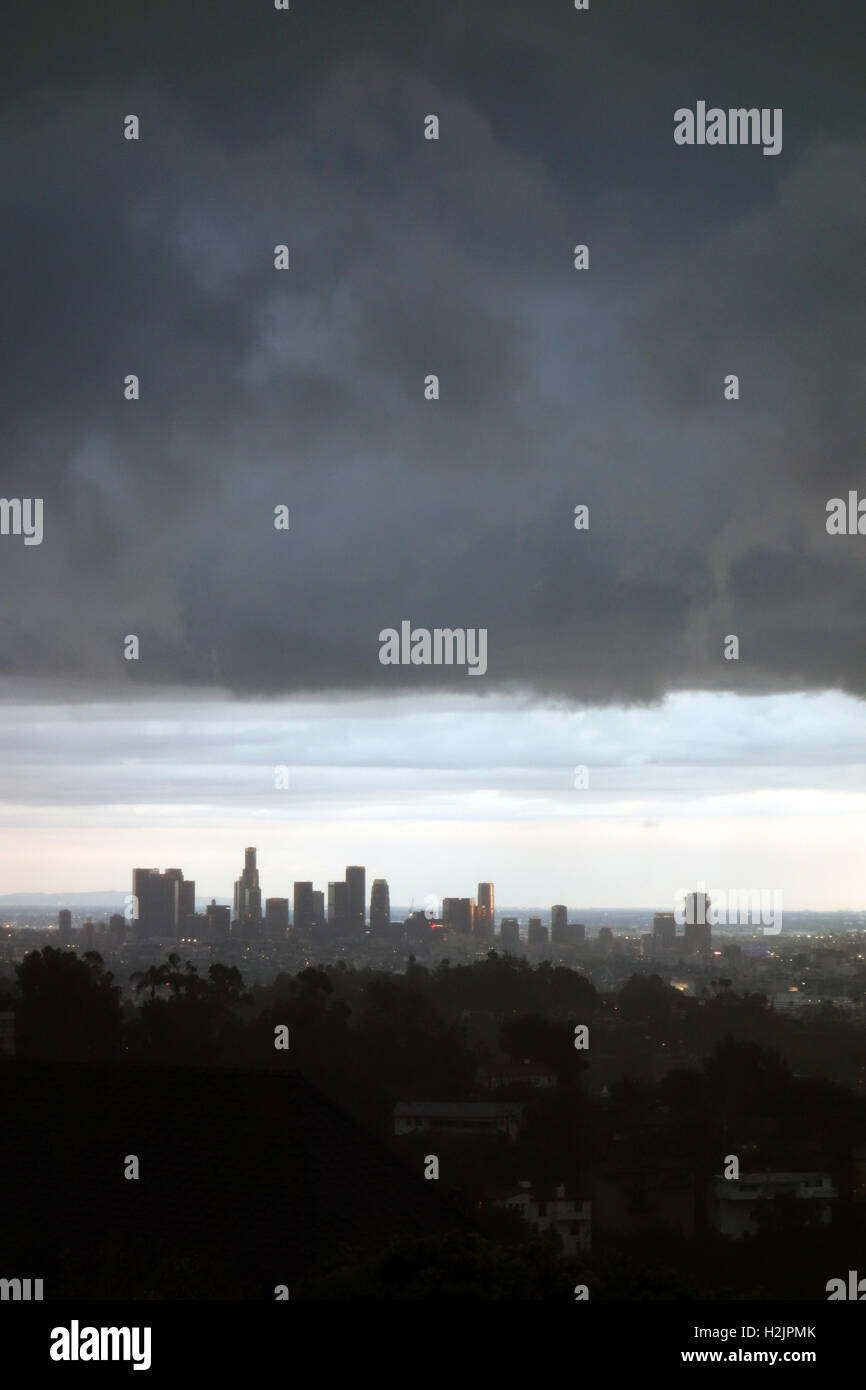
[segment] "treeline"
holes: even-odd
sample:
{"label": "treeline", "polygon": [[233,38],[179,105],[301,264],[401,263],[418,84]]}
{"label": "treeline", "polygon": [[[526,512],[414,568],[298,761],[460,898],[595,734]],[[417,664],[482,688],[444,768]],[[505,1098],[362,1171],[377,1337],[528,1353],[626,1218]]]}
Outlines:
{"label": "treeline", "polygon": [[[290,1029],[292,1062],[302,1070],[343,1071],[351,1056],[363,1058],[364,1069],[407,1085],[423,1082],[453,1086],[472,1081],[481,1060],[508,1057],[548,1063],[562,1082],[604,1055],[607,1076],[650,1079],[649,1059],[663,1060],[662,1048],[679,1058],[703,1059],[728,1035],[777,1052],[795,1072],[866,1087],[863,1029],[831,1008],[794,1020],[776,1014],[762,994],[738,996],[727,990],[709,998],[690,998],[653,975],[633,975],[620,990],[603,998],[581,972],[546,962],[531,968],[525,959],[494,953],[468,966],[443,963],[433,970],[412,961],[403,976],[337,965],[278,975],[270,985],[247,989],[237,968],[215,963],[203,977],[194,965],[174,954],[132,977],[136,1003],[123,1002],[121,988],[96,952],[79,954],[47,948],[29,953],[11,978],[0,980],[0,1009],[15,1010],[17,1055],[28,1059],[109,1060],[266,1066],[273,1062],[273,1029],[282,1024]],[[583,1058],[574,1055],[573,1026],[594,1025],[590,1048]]]}
{"label": "treeline", "polygon": [[[509,1182],[527,1174],[556,1181],[607,1159],[614,1133],[633,1136],[635,1149],[685,1157],[698,1175],[718,1173],[723,1153],[744,1153],[752,1170],[830,1167],[852,1190],[856,1185],[852,1154],[866,1139],[866,1087],[834,1081],[834,1075],[856,1076],[863,1066],[862,1029],[831,1016],[808,1023],[779,1018],[760,995],[692,1000],[654,976],[633,976],[616,994],[603,998],[581,972],[547,963],[531,968],[525,960],[492,952],[478,963],[429,969],[412,962],[404,976],[344,967],[310,968],[249,991],[236,968],[213,963],[204,977],[176,954],[133,977],[137,1002],[122,1002],[120,988],[98,955],[46,949],[27,955],[0,997],[0,1006],[15,1009],[17,1054],[22,1060],[238,1067],[297,1071],[382,1137],[390,1135],[392,1106],[399,1100],[462,1100],[485,1097],[478,1071],[485,1063],[528,1060],[548,1066],[558,1084],[543,1091],[518,1083],[498,1088],[495,1096],[525,1104],[519,1140],[499,1146],[504,1156],[492,1161],[480,1143],[455,1156],[463,1180],[474,1193],[490,1166]],[[589,1028],[589,1048],[574,1047],[578,1024]],[[288,1050],[275,1047],[278,1031],[287,1031]]]}

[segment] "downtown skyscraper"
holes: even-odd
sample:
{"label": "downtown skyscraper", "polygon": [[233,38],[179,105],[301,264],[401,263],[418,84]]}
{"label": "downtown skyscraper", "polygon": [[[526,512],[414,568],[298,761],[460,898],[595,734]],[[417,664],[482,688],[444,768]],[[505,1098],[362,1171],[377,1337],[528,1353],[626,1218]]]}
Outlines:
{"label": "downtown skyscraper", "polygon": [[185,920],[194,918],[195,881],[185,879],[181,869],[170,868],[161,873],[158,868],[135,868],[133,872],[133,886],[135,937],[140,940],[151,938],[179,938]]}
{"label": "downtown skyscraper", "polygon": [[245,850],[245,860],[244,869],[239,879],[234,883],[233,912],[234,920],[249,926],[260,924],[262,919],[262,904],[258,870],[256,863],[256,849],[248,846]]}
{"label": "downtown skyscraper", "polygon": [[349,930],[352,934],[363,934],[366,923],[366,870],[364,866],[347,866],[345,872],[345,878],[347,886],[347,918]]}
{"label": "downtown skyscraper", "polygon": [[484,941],[492,940],[494,923],[494,885],[489,882],[479,882],[478,887],[474,920],[474,930],[477,937]]}
{"label": "downtown skyscraper", "polygon": [[377,877],[372,884],[370,902],[370,927],[371,935],[385,931],[390,927],[390,895],[388,881]]}

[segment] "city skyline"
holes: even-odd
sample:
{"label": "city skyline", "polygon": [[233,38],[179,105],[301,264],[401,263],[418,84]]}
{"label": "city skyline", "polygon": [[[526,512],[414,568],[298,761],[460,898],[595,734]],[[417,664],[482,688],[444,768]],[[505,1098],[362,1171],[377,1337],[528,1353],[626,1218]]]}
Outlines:
{"label": "city skyline", "polygon": [[[266,893],[260,882],[257,847],[244,847],[244,867],[229,898],[209,889],[196,892],[197,882],[178,867],[133,867],[131,890],[139,904],[150,903],[147,911],[158,917],[171,917],[175,926],[183,915],[193,915],[198,906],[231,905],[230,922],[258,924],[287,912],[294,917],[298,901],[302,917],[359,927],[388,911],[391,903],[409,912],[423,910],[447,926],[485,936],[508,912],[526,910],[538,911],[545,898],[540,891],[532,899],[519,903],[513,899],[496,907],[494,882],[478,879],[474,896],[427,891],[419,904],[415,891],[402,901],[391,893],[389,878],[372,877],[367,895],[367,865],[346,865],[343,880],[324,878],[325,888],[316,890],[315,880],[292,879],[290,894]],[[649,907],[646,900],[635,906],[603,906],[574,900],[574,912],[650,912],[656,922],[691,921],[689,903],[703,901],[723,915],[730,911],[733,923],[749,920],[781,923],[783,911],[808,913],[816,910],[784,905],[781,891],[756,885],[709,884],[701,877],[694,886],[682,883],[674,893],[672,907]],[[13,893],[0,896],[10,906],[25,906],[28,902],[65,909],[69,900],[91,906],[112,898],[112,907],[129,898],[124,890],[91,889],[92,897],[80,892],[36,894],[23,889],[18,900]],[[551,902],[552,894],[546,894],[551,922],[570,920],[570,906]],[[823,909],[827,912],[849,911],[864,916],[865,909]]]}
{"label": "city skyline", "polygon": [[[165,938],[181,941],[275,940],[292,934],[310,942],[357,940],[364,934],[394,938],[395,929],[430,925],[450,936],[470,938],[480,945],[519,945],[519,919],[499,913],[499,932],[495,932],[495,885],[480,880],[474,897],[427,896],[423,908],[410,907],[405,918],[391,917],[389,885],[385,878],[372,880],[368,912],[365,898],[366,866],[347,865],[343,880],[328,881],[327,897],[309,881],[294,881],[291,898],[268,896],[263,913],[256,847],[244,848],[244,867],[234,886],[233,911],[211,899],[202,913],[197,910],[196,884],[179,868],[137,867],[132,870],[132,895],[125,898],[123,913],[112,913],[108,922],[94,924],[89,914],[82,930],[92,944],[95,926],[108,927],[113,940],[130,939],[139,943]],[[764,921],[759,894],[736,903],[732,920],[712,914],[713,899],[703,890],[681,893],[672,912],[654,913],[652,937],[659,944],[710,952],[713,926],[747,925],[752,929]],[[543,924],[541,915],[529,917],[528,945],[573,946],[587,941],[586,926],[571,919],[567,905],[554,903],[549,910],[549,926]],[[59,910],[57,927],[62,945],[73,940],[70,909]],[[598,940],[612,939],[612,928],[606,924],[599,929]],[[725,905],[725,890],[712,890]],[[675,926],[684,925],[684,935],[679,937]]]}

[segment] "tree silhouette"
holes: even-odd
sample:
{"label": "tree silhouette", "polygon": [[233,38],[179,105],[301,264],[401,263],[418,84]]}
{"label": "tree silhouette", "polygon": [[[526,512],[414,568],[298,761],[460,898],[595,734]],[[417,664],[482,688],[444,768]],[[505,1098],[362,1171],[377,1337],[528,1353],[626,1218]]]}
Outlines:
{"label": "tree silhouette", "polygon": [[168,981],[164,965],[151,965],[144,971],[135,971],[130,978],[136,987],[136,994],[140,994],[146,989],[150,989],[150,1002],[154,1003],[157,989],[167,986]]}
{"label": "tree silhouette", "polygon": [[72,952],[48,947],[40,951],[30,952],[16,968],[20,996],[16,1006],[16,1038],[18,1054],[24,1058],[78,1061],[103,1061],[119,1055],[121,1039],[120,988],[113,983],[113,975],[103,969],[102,957],[97,952],[88,952],[81,957]]}

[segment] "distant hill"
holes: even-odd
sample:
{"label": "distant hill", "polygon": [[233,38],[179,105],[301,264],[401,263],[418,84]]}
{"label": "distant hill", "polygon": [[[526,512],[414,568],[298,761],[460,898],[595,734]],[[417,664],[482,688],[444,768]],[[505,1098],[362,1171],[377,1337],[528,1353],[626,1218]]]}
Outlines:
{"label": "distant hill", "polygon": [[40,893],[26,892],[0,895],[0,906],[43,907],[47,909],[54,907],[96,906],[119,908],[124,906],[127,893],[119,891],[93,891],[74,893]]}
{"label": "distant hill", "polygon": [[[125,906],[129,889],[127,892],[113,891],[101,891],[55,894],[26,892],[0,895],[0,908],[18,907],[23,908],[41,908],[47,911],[56,908],[92,908],[101,907],[114,910],[122,910]],[[201,910],[211,901],[210,897],[200,897],[196,895],[196,908]],[[231,905],[231,899],[216,896],[217,905]]]}

